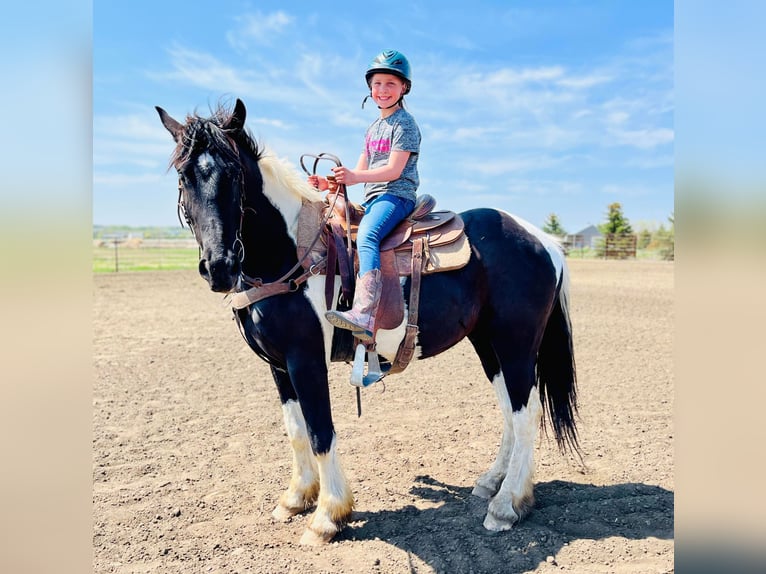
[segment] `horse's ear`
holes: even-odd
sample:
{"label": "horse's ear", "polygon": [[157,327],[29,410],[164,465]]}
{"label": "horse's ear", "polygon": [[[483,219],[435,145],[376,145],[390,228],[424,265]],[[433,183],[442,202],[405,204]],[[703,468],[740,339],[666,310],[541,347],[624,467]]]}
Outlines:
{"label": "horse's ear", "polygon": [[161,121],[164,126],[170,133],[177,142],[183,130],[183,125],[170,116],[165,110],[158,106],[154,106],[160,117]]}
{"label": "horse's ear", "polygon": [[230,119],[224,127],[224,129],[231,130],[240,130],[244,128],[246,116],[246,110],[245,105],[239,97],[236,101],[234,109]]}

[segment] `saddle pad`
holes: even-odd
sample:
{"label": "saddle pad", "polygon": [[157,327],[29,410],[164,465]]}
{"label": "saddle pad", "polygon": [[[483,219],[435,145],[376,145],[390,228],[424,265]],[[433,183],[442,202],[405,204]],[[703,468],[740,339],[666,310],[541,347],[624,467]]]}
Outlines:
{"label": "saddle pad", "polygon": [[[465,234],[460,234],[456,241],[436,247],[429,246],[425,255],[423,273],[424,275],[433,273],[458,269],[463,267],[469,262],[471,254],[470,242]],[[412,255],[411,250],[393,250],[396,256],[395,264],[399,276],[410,276]]]}

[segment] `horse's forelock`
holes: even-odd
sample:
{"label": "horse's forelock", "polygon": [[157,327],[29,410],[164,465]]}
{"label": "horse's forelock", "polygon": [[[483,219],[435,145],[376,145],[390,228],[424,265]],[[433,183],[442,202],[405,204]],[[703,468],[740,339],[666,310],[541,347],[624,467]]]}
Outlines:
{"label": "horse's forelock", "polygon": [[252,136],[245,128],[232,130],[226,128],[233,115],[233,111],[219,104],[208,119],[195,113],[187,115],[183,130],[171,160],[171,165],[180,171],[186,165],[195,151],[213,149],[231,161],[239,163],[238,153],[234,146],[232,140],[252,153],[256,160],[260,159],[261,152],[257,143]]}

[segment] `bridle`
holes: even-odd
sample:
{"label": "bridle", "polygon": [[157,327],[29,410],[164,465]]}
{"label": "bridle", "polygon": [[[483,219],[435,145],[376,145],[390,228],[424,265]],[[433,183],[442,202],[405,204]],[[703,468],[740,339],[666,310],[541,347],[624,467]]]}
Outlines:
{"label": "bridle", "polygon": [[[304,255],[300,257],[294,266],[275,281],[266,283],[260,278],[247,276],[243,270],[246,255],[242,234],[246,212],[257,213],[255,209],[247,204],[244,171],[238,147],[230,136],[226,135],[235,153],[238,167],[239,199],[240,220],[232,247],[239,257],[240,269],[236,292],[232,294],[232,306],[236,309],[244,308],[257,301],[275,295],[298,291],[300,285],[311,277],[320,274],[326,268],[326,257],[322,257],[305,271],[296,277],[296,273],[301,270],[312,249],[320,239],[324,227],[332,214],[335,202],[340,194],[346,198],[346,188],[344,184],[339,184],[333,203],[328,210],[314,238],[306,250]],[[201,258],[202,244],[183,202],[185,191],[182,178],[179,177],[177,211],[182,227],[184,220],[191,230],[198,244]],[[306,168],[303,162],[305,156],[314,158],[313,174],[315,174],[318,162],[324,159],[333,160],[339,168],[342,164],[336,156],[326,153],[316,155],[304,154],[300,159],[301,166],[307,174],[312,175]],[[346,211],[350,210],[346,201]]]}

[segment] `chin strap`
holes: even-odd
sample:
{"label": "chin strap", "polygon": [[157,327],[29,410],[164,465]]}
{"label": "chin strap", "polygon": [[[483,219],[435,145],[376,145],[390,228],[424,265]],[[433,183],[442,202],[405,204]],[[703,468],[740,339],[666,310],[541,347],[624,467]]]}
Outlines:
{"label": "chin strap", "polygon": [[[390,109],[398,105],[403,102],[403,97],[405,96],[401,96],[398,101],[394,104],[385,108],[378,106],[377,107],[382,110],[385,109]],[[364,97],[361,107],[363,109],[366,102],[370,97],[371,99],[371,94]]]}

